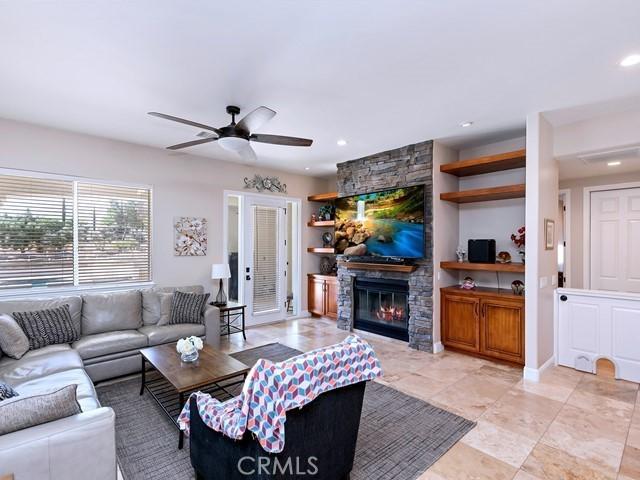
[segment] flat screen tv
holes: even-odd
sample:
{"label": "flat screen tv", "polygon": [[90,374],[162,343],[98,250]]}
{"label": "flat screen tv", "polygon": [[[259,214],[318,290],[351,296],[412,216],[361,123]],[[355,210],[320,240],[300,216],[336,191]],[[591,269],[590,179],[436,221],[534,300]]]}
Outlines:
{"label": "flat screen tv", "polygon": [[354,256],[367,256],[417,258],[423,258],[425,238],[424,225],[424,186],[414,186],[345,197],[337,199],[335,203],[336,210],[335,239],[336,253]]}

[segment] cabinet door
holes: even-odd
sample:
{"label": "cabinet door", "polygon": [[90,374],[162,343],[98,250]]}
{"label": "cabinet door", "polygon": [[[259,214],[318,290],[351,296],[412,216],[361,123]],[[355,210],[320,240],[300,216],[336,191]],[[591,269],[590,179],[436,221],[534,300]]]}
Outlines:
{"label": "cabinet door", "polygon": [[326,316],[337,320],[338,312],[338,284],[337,280],[326,280],[325,284],[326,284],[325,292],[326,300],[326,309],[325,307]]}
{"label": "cabinet door", "polygon": [[470,297],[460,296],[446,294],[442,297],[441,316],[443,323],[443,329],[442,336],[444,345],[455,348],[479,353],[480,347],[479,299]]}
{"label": "cabinet door", "polygon": [[324,280],[313,277],[308,277],[308,309],[311,314],[318,315],[320,316],[325,314],[325,309]]}
{"label": "cabinet door", "polygon": [[492,357],[524,364],[524,335],[523,304],[514,302],[504,301],[497,299],[481,299],[481,352]]}

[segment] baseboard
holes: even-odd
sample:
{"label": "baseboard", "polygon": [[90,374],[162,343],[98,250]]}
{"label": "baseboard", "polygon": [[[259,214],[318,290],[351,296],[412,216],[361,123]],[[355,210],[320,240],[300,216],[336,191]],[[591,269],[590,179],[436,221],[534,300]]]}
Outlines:
{"label": "baseboard", "polygon": [[523,372],[523,378],[528,381],[539,382],[541,374],[549,367],[555,364],[555,356],[552,356],[543,364],[537,369],[529,367],[524,367]]}
{"label": "baseboard", "polygon": [[440,342],[436,342],[433,346],[433,353],[435,354],[440,353],[444,351],[444,347],[442,343]]}

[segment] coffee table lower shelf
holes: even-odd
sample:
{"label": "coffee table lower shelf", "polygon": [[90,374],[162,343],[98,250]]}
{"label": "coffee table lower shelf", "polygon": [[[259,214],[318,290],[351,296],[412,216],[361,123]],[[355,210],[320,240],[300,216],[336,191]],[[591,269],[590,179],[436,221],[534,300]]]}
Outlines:
{"label": "coffee table lower shelf", "polygon": [[184,433],[178,425],[177,420],[185,404],[191,393],[198,391],[208,394],[220,401],[225,401],[235,396],[240,392],[234,392],[230,390],[235,387],[242,386],[246,378],[246,374],[241,374],[234,378],[219,382],[215,382],[200,388],[192,390],[180,392],[155,369],[147,370],[147,364],[153,366],[145,361],[145,357],[142,355],[142,378],[141,382],[140,395],[143,395],[146,390],[160,407],[165,414],[179,431],[178,449],[182,449],[184,444]]}

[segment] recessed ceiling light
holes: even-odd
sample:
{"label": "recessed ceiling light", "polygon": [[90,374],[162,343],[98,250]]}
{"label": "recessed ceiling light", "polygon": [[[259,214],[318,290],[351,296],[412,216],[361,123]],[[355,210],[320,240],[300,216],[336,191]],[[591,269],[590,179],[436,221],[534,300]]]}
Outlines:
{"label": "recessed ceiling light", "polygon": [[640,64],[640,54],[631,54],[623,59],[620,63],[620,66],[625,67],[629,67]]}
{"label": "recessed ceiling light", "polygon": [[310,169],[310,167],[304,167],[304,170],[309,171]]}
{"label": "recessed ceiling light", "polygon": [[460,127],[466,128],[472,126],[473,124],[473,122],[471,121],[467,121],[460,123]]}
{"label": "recessed ceiling light", "polygon": [[609,166],[617,166],[621,165],[621,161],[611,161],[606,164]]}
{"label": "recessed ceiling light", "polygon": [[343,146],[347,145],[347,141],[343,139],[339,139],[338,141],[337,139],[337,145],[339,146]]}

